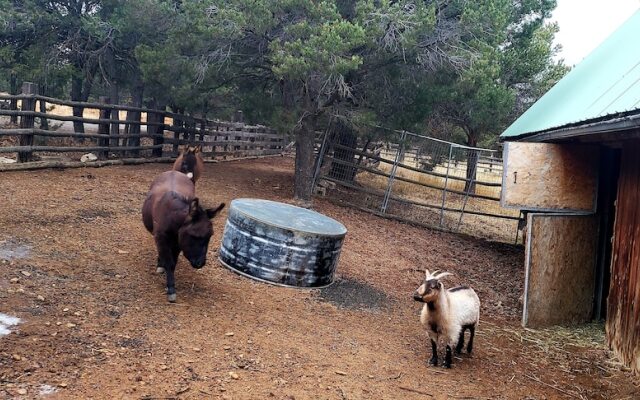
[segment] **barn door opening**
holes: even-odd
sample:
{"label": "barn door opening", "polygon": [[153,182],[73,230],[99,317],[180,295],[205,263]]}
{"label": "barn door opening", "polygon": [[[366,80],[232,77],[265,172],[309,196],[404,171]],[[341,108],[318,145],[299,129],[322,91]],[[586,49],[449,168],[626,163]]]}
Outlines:
{"label": "barn door opening", "polygon": [[620,149],[604,147],[601,152],[598,186],[598,197],[597,212],[599,219],[599,232],[595,282],[594,305],[593,314],[594,320],[598,321],[606,319],[607,301],[611,276],[610,269],[613,244],[612,240],[614,228],[615,216],[615,202],[617,195],[618,178],[620,171]]}

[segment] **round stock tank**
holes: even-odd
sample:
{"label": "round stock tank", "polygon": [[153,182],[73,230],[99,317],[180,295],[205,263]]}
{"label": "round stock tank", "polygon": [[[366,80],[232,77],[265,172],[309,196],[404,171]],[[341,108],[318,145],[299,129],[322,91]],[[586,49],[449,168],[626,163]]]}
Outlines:
{"label": "round stock tank", "polygon": [[247,199],[234,199],[230,205],[219,254],[219,259],[223,265],[240,274],[261,281],[285,286],[314,288],[327,286],[332,283],[344,238],[347,232],[343,224],[317,212],[283,203],[259,199]]}

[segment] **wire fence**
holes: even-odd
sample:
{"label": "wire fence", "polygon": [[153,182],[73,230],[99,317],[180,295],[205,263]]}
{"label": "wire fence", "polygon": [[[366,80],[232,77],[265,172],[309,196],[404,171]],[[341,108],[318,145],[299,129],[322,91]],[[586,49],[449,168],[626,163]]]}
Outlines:
{"label": "wire fence", "polygon": [[376,127],[377,132],[365,137],[331,133],[325,134],[319,147],[314,178],[314,192],[335,201],[380,215],[404,221],[504,242],[512,242],[517,239],[519,212],[502,208],[499,203],[502,183],[502,162],[500,151],[469,147],[405,131],[393,131]]}

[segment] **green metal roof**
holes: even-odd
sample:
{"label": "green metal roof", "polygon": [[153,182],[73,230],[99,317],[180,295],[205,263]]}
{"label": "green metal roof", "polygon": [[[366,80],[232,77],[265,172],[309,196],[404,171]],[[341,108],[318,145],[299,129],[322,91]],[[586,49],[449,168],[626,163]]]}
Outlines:
{"label": "green metal roof", "polygon": [[[501,140],[514,140],[545,132],[552,132],[580,127],[585,134],[590,132],[584,130],[585,125],[601,125],[606,122],[640,112],[640,11],[637,11],[620,27],[544,95],[502,133]],[[554,135],[546,135],[547,139],[551,139]]]}

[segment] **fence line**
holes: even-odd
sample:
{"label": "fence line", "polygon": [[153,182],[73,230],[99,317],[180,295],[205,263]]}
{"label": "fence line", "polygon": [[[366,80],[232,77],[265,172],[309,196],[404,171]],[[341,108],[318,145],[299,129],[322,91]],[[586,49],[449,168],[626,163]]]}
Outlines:
{"label": "fence line", "polygon": [[[107,98],[101,97],[99,103],[69,101],[38,95],[36,85],[25,81],[21,95],[0,95],[0,100],[13,100],[22,102],[19,110],[0,109],[0,116],[20,117],[19,127],[0,128],[0,139],[4,140],[0,148],[0,154],[17,153],[17,163],[34,162],[34,153],[76,153],[96,152],[99,159],[135,157],[158,158],[176,156],[181,145],[201,145],[203,156],[210,160],[268,156],[282,154],[285,146],[284,137],[266,126],[245,124],[241,121],[218,121],[170,112],[165,110],[110,104]],[[82,116],[44,111],[47,105],[74,107],[74,114],[80,109]],[[84,116],[85,111],[99,110],[99,117]],[[118,117],[121,111],[129,112],[124,120]],[[17,143],[10,143],[10,137],[18,138]],[[41,103],[40,111],[36,111],[37,102]],[[40,120],[40,128],[36,127],[36,119]],[[54,127],[50,126],[51,121],[59,123]],[[74,127],[65,126],[72,122]]]}
{"label": "fence line", "polygon": [[497,151],[466,146],[409,132],[392,130],[375,126],[361,138],[339,136],[353,134],[342,132],[325,133],[318,150],[314,180],[314,190],[316,194],[327,196],[332,200],[380,215],[450,231],[458,231],[505,242],[512,242],[517,232],[517,223],[520,217],[517,211],[503,209],[499,204],[502,181],[502,161]]}

